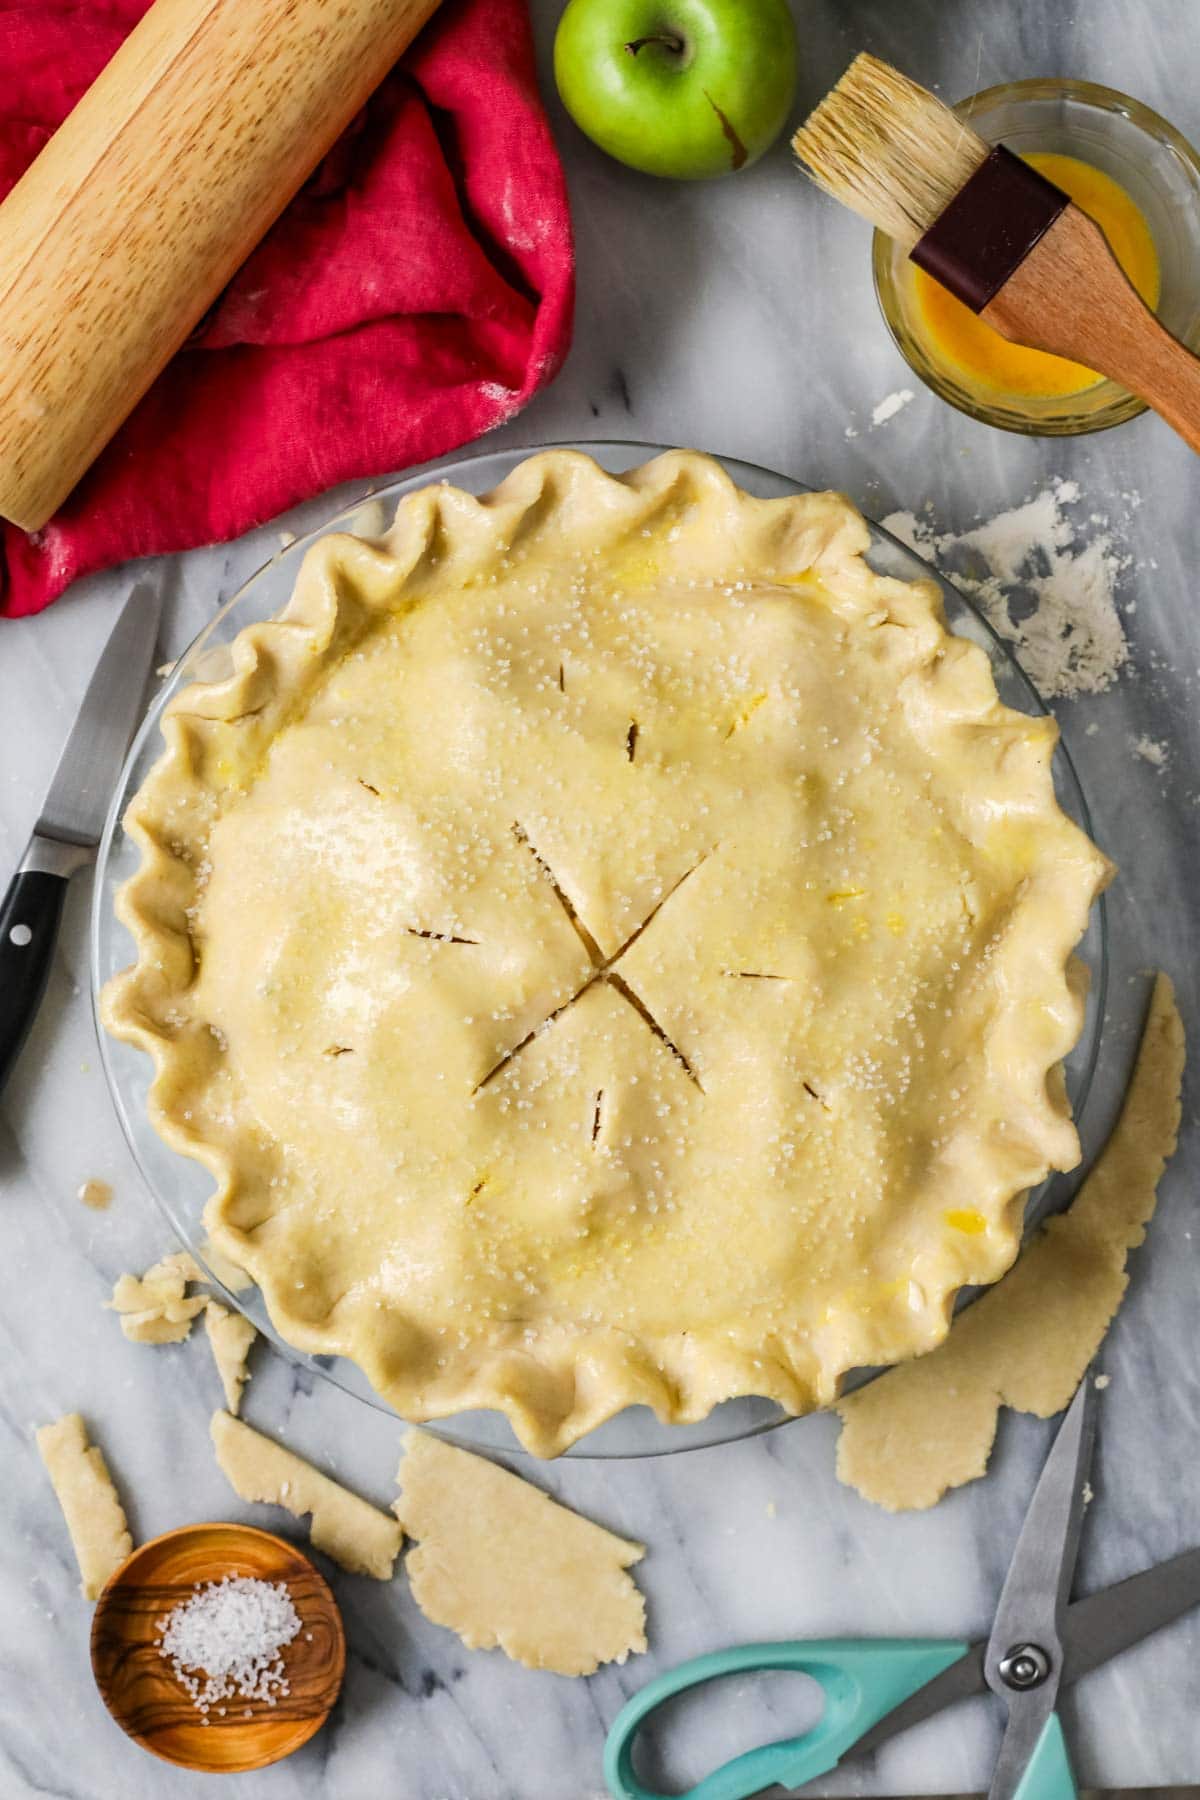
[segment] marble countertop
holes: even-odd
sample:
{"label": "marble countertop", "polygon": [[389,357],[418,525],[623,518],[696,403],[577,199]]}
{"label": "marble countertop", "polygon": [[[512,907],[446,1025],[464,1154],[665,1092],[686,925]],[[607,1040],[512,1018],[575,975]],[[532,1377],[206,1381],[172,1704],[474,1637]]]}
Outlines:
{"label": "marble countertop", "polygon": [[[709,447],[847,491],[873,516],[929,505],[940,528],[961,530],[1065,476],[1079,482],[1081,516],[1104,515],[1131,559],[1120,588],[1132,661],[1110,691],[1055,707],[1094,807],[1098,837],[1123,868],[1111,900],[1113,971],[1101,1077],[1084,1133],[1093,1152],[1124,1082],[1152,967],[1173,974],[1187,1023],[1200,1021],[1200,968],[1194,924],[1200,760],[1196,460],[1150,417],[1090,441],[1019,440],[976,426],[924,392],[878,428],[873,407],[911,380],[881,325],[870,288],[866,229],[805,189],[782,147],[736,182],[693,188],[656,184],[616,167],[580,139],[555,106],[575,206],[581,284],[575,348],[557,383],[493,441],[497,446],[605,434]],[[418,1614],[401,1575],[389,1585],[335,1574],[351,1643],[345,1695],[329,1727],[286,1765],[224,1783],[239,1800],[579,1800],[599,1794],[603,1732],[627,1693],[685,1656],[750,1639],[836,1633],[965,1635],[984,1631],[1051,1428],[1007,1415],[989,1476],[926,1514],[889,1518],[836,1483],[833,1421],[820,1416],[741,1444],[642,1462],[569,1462],[535,1471],[544,1486],[625,1535],[643,1538],[652,1653],[584,1682],[528,1673],[495,1653],[470,1653]],[[7,1521],[0,1543],[0,1794],[82,1800],[187,1800],[213,1789],[140,1753],[110,1722],[89,1679],[87,1608],[31,1434],[36,1424],[78,1407],[94,1425],[126,1498],[135,1538],[209,1517],[278,1518],[236,1503],[212,1459],[205,1425],[217,1395],[204,1343],[155,1350],[128,1345],[102,1304],[113,1278],[169,1248],[166,1229],[134,1171],[106,1093],[93,1034],[86,961],[87,878],[75,882],[46,1006],[0,1108],[0,1411]],[[1080,1590],[1116,1579],[1200,1539],[1195,1477],[1200,1438],[1195,1211],[1200,1148],[1194,1083],[1186,1094],[1184,1136],[1128,1298],[1107,1344],[1098,1469],[1079,1570]],[[1024,74],[1078,74],[1132,91],[1200,140],[1192,0],[1083,0],[1071,9],[995,0],[796,0],[804,50],[801,103],[814,100],[864,44],[953,96]],[[0,866],[15,863],[127,576],[89,580],[40,619],[0,627]],[[1082,1781],[1143,1786],[1200,1780],[1200,1616],[1192,1615],[1088,1679],[1063,1701]],[[251,1386],[247,1414],[381,1503],[391,1498],[401,1432],[396,1423],[264,1352]],[[977,1702],[889,1745],[877,1762],[827,1779],[826,1793],[959,1791],[986,1787],[1000,1729],[997,1708]],[[789,1692],[769,1683],[689,1714],[670,1773],[682,1783],[736,1751],[805,1722]],[[236,544],[165,561],[156,568],[167,602],[164,655],[278,545],[278,524]],[[112,1209],[93,1214],[75,1196],[89,1176],[112,1182]],[[545,70],[558,0],[534,0]],[[1143,733],[1170,747],[1162,768],[1130,749]],[[309,524],[334,508],[328,497],[300,515]]]}

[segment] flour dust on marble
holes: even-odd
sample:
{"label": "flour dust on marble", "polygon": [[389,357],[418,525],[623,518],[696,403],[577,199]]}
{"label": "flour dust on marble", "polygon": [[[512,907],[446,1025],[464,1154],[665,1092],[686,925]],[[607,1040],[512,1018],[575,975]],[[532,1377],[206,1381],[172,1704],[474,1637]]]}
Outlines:
{"label": "flour dust on marble", "polygon": [[[882,520],[883,527],[946,574],[979,605],[998,634],[1012,644],[1027,674],[1045,699],[1101,693],[1111,687],[1131,657],[1121,615],[1120,585],[1134,559],[1121,540],[1121,526],[1109,515],[1078,516],[1083,499],[1077,482],[1058,478],[1021,505],[999,513],[964,532],[938,532],[928,518],[900,510]],[[1121,498],[1131,513],[1140,503],[1140,496],[1133,492]]]}

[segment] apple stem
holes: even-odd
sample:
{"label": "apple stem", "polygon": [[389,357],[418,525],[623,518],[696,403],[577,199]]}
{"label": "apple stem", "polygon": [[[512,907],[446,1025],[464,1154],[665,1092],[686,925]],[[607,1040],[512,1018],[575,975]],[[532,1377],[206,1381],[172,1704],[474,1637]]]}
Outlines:
{"label": "apple stem", "polygon": [[627,43],[624,47],[626,52],[635,57],[644,47],[653,44],[660,44],[674,55],[681,55],[686,47],[684,41],[679,36],[664,34],[652,34]]}

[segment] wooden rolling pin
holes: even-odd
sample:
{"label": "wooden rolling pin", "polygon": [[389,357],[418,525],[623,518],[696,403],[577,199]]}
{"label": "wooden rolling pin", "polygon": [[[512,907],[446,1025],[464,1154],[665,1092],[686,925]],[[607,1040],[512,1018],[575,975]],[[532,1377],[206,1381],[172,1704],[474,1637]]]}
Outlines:
{"label": "wooden rolling pin", "polygon": [[157,0],[0,207],[0,516],[30,531],[46,523],[314,168],[436,8],[438,0]]}

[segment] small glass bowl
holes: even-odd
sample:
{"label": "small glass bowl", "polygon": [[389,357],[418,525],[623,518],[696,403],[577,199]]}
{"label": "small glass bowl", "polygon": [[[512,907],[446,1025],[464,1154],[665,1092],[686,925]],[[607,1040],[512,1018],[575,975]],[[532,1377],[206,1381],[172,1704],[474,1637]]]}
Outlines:
{"label": "small glass bowl", "polygon": [[[1192,351],[1200,350],[1200,155],[1167,121],[1141,103],[1114,90],[1081,80],[1038,78],[993,86],[953,107],[988,143],[1002,142],[1015,153],[1052,152],[1073,155],[1110,175],[1130,196],[1149,224],[1161,266],[1161,289],[1157,312],[1164,325]],[[930,342],[916,303],[912,264],[896,241],[876,231],[873,243],[873,270],[877,299],[892,337],[915,373],[940,397],[980,422],[1028,435],[1065,436],[1104,430],[1145,412],[1145,403],[1108,379],[1073,394],[1041,397],[976,387]]]}

